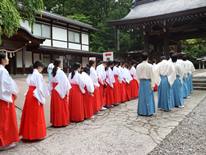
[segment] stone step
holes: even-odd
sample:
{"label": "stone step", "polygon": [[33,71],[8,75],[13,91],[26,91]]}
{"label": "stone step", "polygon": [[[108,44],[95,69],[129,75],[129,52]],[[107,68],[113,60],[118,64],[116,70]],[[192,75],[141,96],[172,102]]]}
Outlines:
{"label": "stone step", "polygon": [[206,80],[192,80],[194,84],[195,83],[206,83]]}
{"label": "stone step", "polygon": [[196,87],[196,86],[199,87],[206,87],[206,83],[193,83],[193,86]]}
{"label": "stone step", "polygon": [[206,77],[199,76],[201,77],[193,77],[193,79],[205,79],[206,81]]}
{"label": "stone step", "polygon": [[199,90],[206,91],[206,87],[194,87],[194,90]]}

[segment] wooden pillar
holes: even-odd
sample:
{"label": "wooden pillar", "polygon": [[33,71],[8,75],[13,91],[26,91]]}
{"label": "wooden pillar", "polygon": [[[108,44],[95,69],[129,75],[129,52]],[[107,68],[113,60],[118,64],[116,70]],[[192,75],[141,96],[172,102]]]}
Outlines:
{"label": "wooden pillar", "polygon": [[25,46],[22,50],[22,73],[25,74],[25,56],[26,48]]}
{"label": "wooden pillar", "polygon": [[115,31],[116,39],[116,50],[119,51],[120,51],[120,31],[117,27],[115,30],[117,31]]}

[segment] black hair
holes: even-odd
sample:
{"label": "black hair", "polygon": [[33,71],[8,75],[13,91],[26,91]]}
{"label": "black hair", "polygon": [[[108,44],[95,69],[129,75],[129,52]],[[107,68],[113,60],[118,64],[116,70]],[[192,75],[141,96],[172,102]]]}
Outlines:
{"label": "black hair", "polygon": [[95,61],[91,60],[89,62],[89,67],[92,67],[94,65]]}
{"label": "black hair", "polygon": [[171,56],[172,62],[177,62],[178,57],[177,54],[174,54]]}
{"label": "black hair", "polygon": [[6,58],[6,54],[4,52],[0,52],[0,64],[2,64],[2,60]]}
{"label": "black hair", "polygon": [[40,61],[35,61],[35,63],[29,67],[29,73],[32,74],[33,73],[33,69],[38,69],[38,67],[40,67],[44,68],[44,66],[42,62]]}
{"label": "black hair", "polygon": [[142,55],[142,60],[145,61],[148,59],[148,53],[144,52]]}
{"label": "black hair", "polygon": [[75,63],[72,67],[71,78],[72,80],[75,74],[75,71],[80,68],[81,64],[80,66],[80,63],[76,62],[78,63]]}
{"label": "black hair", "polygon": [[84,66],[83,71],[89,75],[90,75],[90,69],[87,65],[87,67],[85,67]]}
{"label": "black hair", "polygon": [[61,60],[57,59],[54,61],[54,67],[52,71],[52,76],[55,77],[56,75],[57,70],[61,63]]}

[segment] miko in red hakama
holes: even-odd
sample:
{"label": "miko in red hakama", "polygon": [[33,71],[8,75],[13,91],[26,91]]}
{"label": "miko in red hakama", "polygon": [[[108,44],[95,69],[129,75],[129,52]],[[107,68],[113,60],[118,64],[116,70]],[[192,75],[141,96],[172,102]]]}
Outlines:
{"label": "miko in red hakama", "polygon": [[126,97],[126,101],[130,101],[132,97],[131,96],[131,88],[132,90],[131,85],[130,83],[132,82],[129,83],[125,83]]}
{"label": "miko in red hakama", "polygon": [[90,119],[94,114],[94,107],[93,109],[94,105],[93,107],[94,101],[95,100],[93,95],[85,88],[85,94],[83,96],[84,110],[84,115],[85,119]]}
{"label": "miko in red hakama", "polygon": [[76,84],[72,84],[72,87],[69,94],[69,102],[70,116],[70,120],[73,122],[82,122],[84,119],[84,110],[83,95],[79,87],[80,86]]}
{"label": "miko in red hakama", "polygon": [[50,119],[52,126],[57,127],[62,127],[66,126],[70,124],[70,119],[68,98],[67,94],[64,98],[61,98],[61,97],[57,91],[56,92],[55,88],[57,85],[57,83],[53,83],[53,88],[51,94],[51,106]]}
{"label": "miko in red hakama", "polygon": [[105,90],[104,85],[100,83],[99,92],[100,90],[100,94],[101,108],[100,109],[105,106],[106,100],[105,94]]}
{"label": "miko in red hakama", "polygon": [[139,88],[138,81],[135,79],[134,78],[131,82],[131,95],[132,99],[134,99],[138,97],[139,92]]}
{"label": "miko in red hakama", "polygon": [[123,103],[127,101],[126,87],[125,81],[124,83],[123,80],[121,84],[120,82],[120,86],[121,90],[120,89],[121,93],[121,102]]}
{"label": "miko in red hakama", "polygon": [[0,100],[0,148],[6,147],[13,143],[19,142],[19,136],[17,122],[15,107],[14,101],[13,103],[9,103],[2,100]]}
{"label": "miko in red hakama", "polygon": [[121,91],[119,80],[117,75],[114,76],[115,80],[114,87],[114,92],[113,90],[114,94],[114,102],[115,104],[119,104],[121,101],[121,94],[122,96]]}
{"label": "miko in red hakama", "polygon": [[26,97],[22,114],[20,129],[20,137],[21,135],[24,140],[40,140],[45,138],[46,136],[46,125],[44,112],[44,108],[42,104],[34,97],[34,90],[37,88],[34,86],[29,86],[29,89],[27,93]]}
{"label": "miko in red hakama", "polygon": [[114,92],[112,87],[108,84],[105,91],[106,95],[106,106],[109,107],[113,105],[115,101],[114,100]]}
{"label": "miko in red hakama", "polygon": [[95,113],[99,112],[102,107],[101,104],[102,106],[100,92],[100,88],[99,87],[95,87],[94,92],[94,102],[93,106],[94,112]]}

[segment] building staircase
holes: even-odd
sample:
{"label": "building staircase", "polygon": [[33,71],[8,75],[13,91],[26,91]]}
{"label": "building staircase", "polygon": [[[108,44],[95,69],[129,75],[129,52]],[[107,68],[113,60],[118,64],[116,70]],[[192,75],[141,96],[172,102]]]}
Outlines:
{"label": "building staircase", "polygon": [[194,77],[193,78],[193,86],[194,90],[199,90],[206,91],[206,76],[196,76]]}

